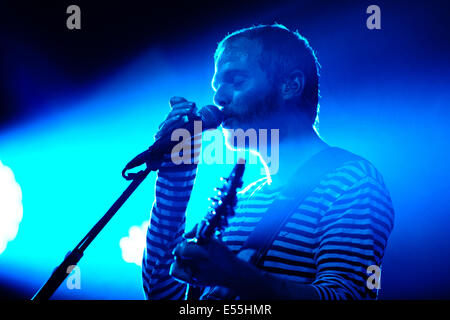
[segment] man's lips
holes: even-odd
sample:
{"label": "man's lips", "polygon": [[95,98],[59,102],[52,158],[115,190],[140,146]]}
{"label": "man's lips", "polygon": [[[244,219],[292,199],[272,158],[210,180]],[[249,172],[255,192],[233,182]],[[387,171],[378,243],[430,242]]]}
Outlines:
{"label": "man's lips", "polygon": [[223,111],[222,109],[222,113],[223,115],[225,120],[232,118],[237,119],[241,117],[241,114],[234,112],[233,111],[224,109]]}
{"label": "man's lips", "polygon": [[222,113],[225,120],[229,119],[229,118],[233,117],[233,114],[229,112],[222,110]]}
{"label": "man's lips", "polygon": [[223,118],[224,116],[223,124],[226,125],[226,124],[231,122],[234,118],[235,120],[235,115],[232,114],[226,111],[222,110]]}
{"label": "man's lips", "polygon": [[222,122],[222,126],[225,127],[229,127],[234,120],[233,118],[227,118]]}
{"label": "man's lips", "polygon": [[234,126],[239,125],[243,122],[245,122],[245,118],[243,114],[238,114],[240,113],[233,112],[228,109],[223,109],[222,112],[224,119],[222,123],[222,127],[236,127]]}

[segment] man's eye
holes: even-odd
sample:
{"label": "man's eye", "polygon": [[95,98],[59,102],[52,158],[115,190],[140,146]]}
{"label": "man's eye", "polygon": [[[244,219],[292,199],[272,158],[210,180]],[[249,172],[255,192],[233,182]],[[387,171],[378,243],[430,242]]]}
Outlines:
{"label": "man's eye", "polygon": [[237,87],[238,87],[244,84],[245,80],[246,80],[245,78],[240,76],[237,76],[233,78],[233,85]]}

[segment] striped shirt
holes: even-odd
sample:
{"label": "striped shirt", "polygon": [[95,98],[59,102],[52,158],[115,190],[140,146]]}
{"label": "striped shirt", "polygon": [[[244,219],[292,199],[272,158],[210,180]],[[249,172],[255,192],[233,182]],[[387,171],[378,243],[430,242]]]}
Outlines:
{"label": "striped shirt", "polygon": [[[394,211],[389,193],[379,172],[370,162],[361,158],[347,162],[326,176],[295,210],[278,234],[260,266],[263,271],[284,279],[313,286],[321,299],[375,299],[378,293],[376,289],[369,289],[367,282],[370,275],[366,269],[370,266],[381,267],[385,248],[393,227]],[[171,252],[182,239],[185,225],[185,212],[196,174],[196,165],[175,166],[166,162],[159,172],[156,184],[156,197],[147,234],[147,246],[144,253],[142,273],[144,291],[147,299],[183,299],[185,295],[186,285],[175,280],[169,276],[169,269],[173,259]],[[280,188],[273,188],[265,181],[250,185],[238,194],[238,203],[235,216],[230,219],[229,225],[223,234],[223,241],[232,251],[237,253],[262,217],[268,213],[267,209],[280,193]],[[208,297],[208,292],[204,292],[203,298]]]}

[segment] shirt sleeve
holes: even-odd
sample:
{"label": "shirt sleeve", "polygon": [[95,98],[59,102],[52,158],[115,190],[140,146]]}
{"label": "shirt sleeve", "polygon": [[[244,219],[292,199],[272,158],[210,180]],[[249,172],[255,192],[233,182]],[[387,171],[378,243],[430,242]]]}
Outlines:
{"label": "shirt sleeve", "polygon": [[183,240],[182,236],[185,230],[185,214],[188,203],[195,179],[197,167],[196,160],[200,152],[201,144],[198,139],[195,139],[195,144],[192,150],[193,161],[189,164],[183,164],[177,165],[172,162],[169,155],[167,155],[158,172],[155,190],[155,200],[152,208],[149,226],[147,231],[146,242],[146,247],[144,251],[142,267],[142,273],[143,287],[146,298],[152,300],[175,300],[184,298],[186,290],[186,285],[175,280],[169,274],[170,267],[173,261],[172,250]]}
{"label": "shirt sleeve", "polygon": [[322,217],[318,226],[319,242],[315,257],[317,269],[316,279],[312,284],[321,299],[326,300],[353,299],[377,299],[378,288],[368,285],[369,277],[373,274],[370,270],[374,268],[381,271],[381,265],[388,238],[393,228],[394,213],[390,196],[383,183],[367,175],[358,181],[334,201]]}

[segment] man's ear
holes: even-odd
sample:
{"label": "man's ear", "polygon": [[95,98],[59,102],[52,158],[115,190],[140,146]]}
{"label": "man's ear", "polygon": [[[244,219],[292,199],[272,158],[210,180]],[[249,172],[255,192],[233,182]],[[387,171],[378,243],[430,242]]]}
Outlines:
{"label": "man's ear", "polygon": [[303,72],[299,70],[294,70],[296,71],[291,72],[289,76],[282,82],[281,90],[282,96],[284,100],[288,100],[293,98],[296,97],[300,97],[303,91],[305,83],[305,78]]}

